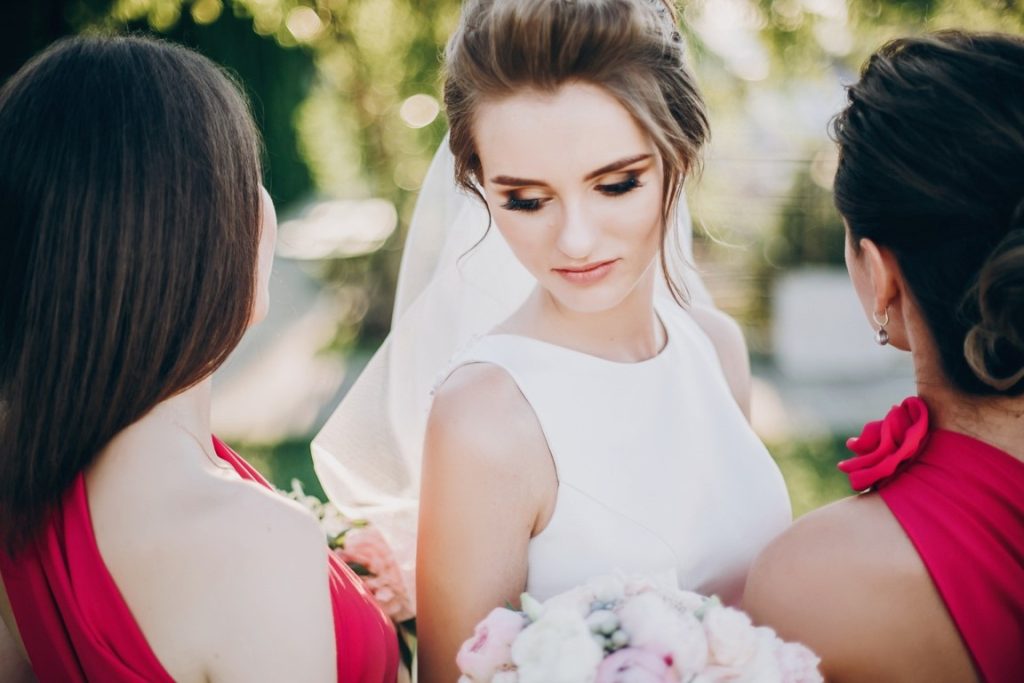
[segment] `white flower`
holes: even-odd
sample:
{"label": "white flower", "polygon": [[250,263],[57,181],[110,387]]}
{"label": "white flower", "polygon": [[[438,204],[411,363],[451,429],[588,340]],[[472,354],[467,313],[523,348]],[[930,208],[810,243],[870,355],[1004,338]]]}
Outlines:
{"label": "white flower", "polygon": [[673,667],[683,680],[702,670],[706,666],[708,657],[708,643],[701,622],[690,612],[680,612],[673,609],[658,594],[647,592],[629,599],[619,610],[622,629],[629,635],[631,647],[637,647],[672,658]]}
{"label": "white flower", "polygon": [[714,663],[723,666],[739,669],[754,655],[757,647],[757,640],[754,628],[748,616],[739,610],[726,607],[718,607],[708,611],[704,618],[703,623],[708,639],[711,658]]}
{"label": "white flower", "polygon": [[[541,617],[551,612],[557,612],[567,610],[577,614],[581,617],[586,617],[591,611],[591,605],[596,599],[594,591],[590,584],[585,584],[571,589],[550,598],[543,603],[539,613]],[[524,603],[523,608],[529,614]]]}
{"label": "white flower", "polygon": [[777,656],[777,650],[784,643],[776,635],[774,631],[767,627],[754,627],[754,653],[729,680],[738,683],[785,683]]}
{"label": "white flower", "polygon": [[325,505],[323,511],[323,516],[320,521],[321,528],[329,538],[335,538],[340,534],[348,529],[352,526],[351,522],[345,517],[332,505]]}
{"label": "white flower", "polygon": [[491,683],[518,683],[519,679],[516,671],[498,671],[491,679]]}
{"label": "white flower", "polygon": [[657,593],[662,597],[669,606],[678,611],[683,612],[696,612],[705,606],[711,599],[694,592],[682,590],[672,586],[658,589]]}
{"label": "white flower", "polygon": [[567,608],[554,610],[546,609],[540,619],[525,628],[512,645],[512,660],[516,664],[520,683],[588,683],[593,680],[603,656],[603,651],[594,641],[590,630],[580,613]]}
{"label": "white flower", "polygon": [[782,673],[782,678],[785,683],[822,683],[823,677],[819,670],[820,659],[807,647],[799,643],[782,643],[775,654]]}
{"label": "white flower", "polygon": [[605,603],[611,603],[619,600],[625,597],[625,593],[627,586],[626,582],[619,576],[613,575],[602,575],[594,578],[587,582],[586,586],[592,593],[594,601]]}

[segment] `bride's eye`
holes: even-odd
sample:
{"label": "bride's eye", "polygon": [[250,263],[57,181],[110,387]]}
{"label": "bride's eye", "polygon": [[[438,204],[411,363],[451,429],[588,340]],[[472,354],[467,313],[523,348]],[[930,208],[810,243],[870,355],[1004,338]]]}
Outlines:
{"label": "bride's eye", "polygon": [[616,183],[600,185],[597,186],[597,190],[606,195],[613,196],[623,195],[637,188],[642,187],[642,183],[639,181],[638,174],[634,172],[630,172],[625,180]]}
{"label": "bride's eye", "polygon": [[518,211],[533,212],[541,208],[544,200],[537,198],[522,199],[513,194],[509,194],[507,201],[501,206],[507,210]]}

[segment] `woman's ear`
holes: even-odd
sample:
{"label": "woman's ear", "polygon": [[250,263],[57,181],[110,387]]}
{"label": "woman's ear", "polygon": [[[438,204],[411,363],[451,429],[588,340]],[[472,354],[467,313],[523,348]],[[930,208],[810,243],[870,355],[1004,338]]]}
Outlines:
{"label": "woman's ear", "polygon": [[893,255],[890,250],[880,248],[871,240],[863,237],[859,242],[859,247],[867,269],[873,294],[874,312],[882,314],[891,306],[894,299],[898,296],[900,288],[898,284],[899,272]]}
{"label": "woman's ear", "polygon": [[876,326],[885,328],[889,343],[899,349],[908,350],[907,321],[905,286],[896,258],[891,250],[879,246],[868,238],[862,238],[859,242],[859,247],[869,278],[873,305],[872,314]]}

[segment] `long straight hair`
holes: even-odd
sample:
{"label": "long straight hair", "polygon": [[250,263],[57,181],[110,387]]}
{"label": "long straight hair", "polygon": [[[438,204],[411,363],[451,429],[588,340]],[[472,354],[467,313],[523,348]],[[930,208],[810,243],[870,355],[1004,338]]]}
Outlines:
{"label": "long straight hair", "polygon": [[112,438],[160,402],[209,377],[241,339],[252,314],[260,224],[260,144],[246,101],[230,78],[206,58],[178,46],[136,37],[77,37],[57,43],[23,67],[0,91],[0,211],[4,247],[0,251],[0,537],[9,551],[32,536],[69,487]]}

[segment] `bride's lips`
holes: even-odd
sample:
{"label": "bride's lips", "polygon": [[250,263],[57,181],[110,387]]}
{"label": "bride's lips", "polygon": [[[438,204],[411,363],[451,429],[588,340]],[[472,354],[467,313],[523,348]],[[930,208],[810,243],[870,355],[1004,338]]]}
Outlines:
{"label": "bride's lips", "polygon": [[568,281],[575,284],[592,284],[604,278],[612,269],[618,259],[596,262],[579,267],[567,268],[558,268],[552,269],[558,274]]}

